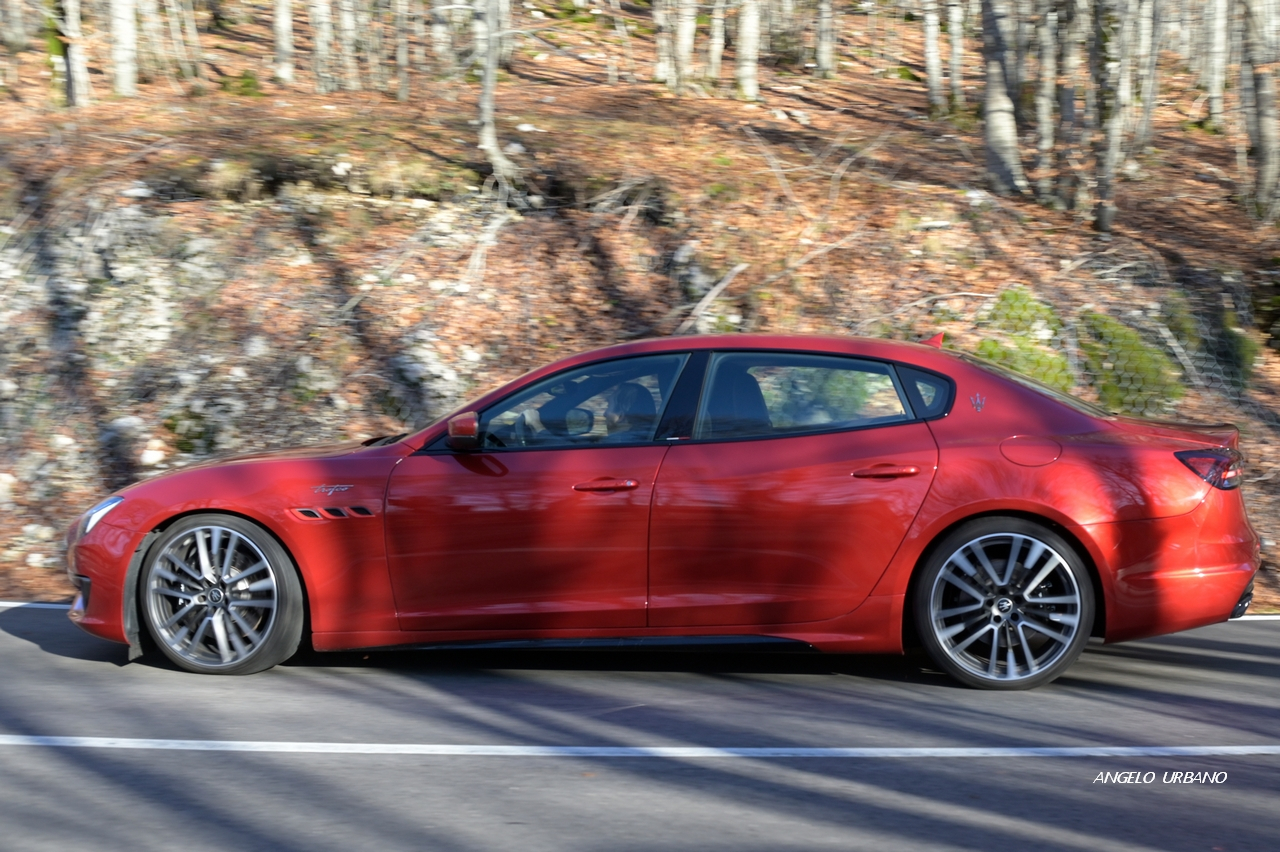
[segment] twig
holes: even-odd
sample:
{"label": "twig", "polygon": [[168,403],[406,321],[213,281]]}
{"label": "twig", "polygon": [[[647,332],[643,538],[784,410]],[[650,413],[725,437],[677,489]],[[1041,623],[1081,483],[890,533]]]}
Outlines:
{"label": "twig", "polygon": [[934,295],[902,305],[887,313],[859,321],[849,326],[852,329],[856,330],[865,325],[892,317],[903,311],[941,299],[955,297],[975,297],[987,299],[995,298],[995,294],[961,291]]}
{"label": "twig", "polygon": [[797,261],[791,264],[781,271],[765,278],[759,286],[764,286],[789,274],[796,269],[814,259],[841,247],[854,238],[860,235],[862,231],[862,226],[865,222],[866,215],[858,222],[858,228],[849,234],[836,241],[812,250]]}
{"label": "twig", "polygon": [[744,132],[756,145],[772,169],[783,192],[805,218],[810,219],[816,218],[804,206],[794,193],[779,163],[760,138],[748,125],[743,127]]}
{"label": "twig", "polygon": [[727,273],[724,278],[711,289],[697,304],[676,330],[675,334],[683,334],[695,325],[698,318],[705,310],[727,287],[739,273],[749,268],[749,264],[740,263]]}

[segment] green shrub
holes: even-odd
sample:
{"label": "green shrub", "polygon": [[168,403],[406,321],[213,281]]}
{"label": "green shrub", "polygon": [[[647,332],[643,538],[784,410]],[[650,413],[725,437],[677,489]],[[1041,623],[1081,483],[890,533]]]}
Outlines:
{"label": "green shrub", "polygon": [[1160,414],[1169,403],[1182,397],[1185,389],[1178,378],[1179,371],[1162,350],[1145,342],[1138,332],[1105,314],[1090,312],[1081,317],[1085,334],[1081,340],[1092,385],[1104,407],[1130,414]]}
{"label": "green shrub", "polygon": [[1075,382],[1067,358],[1062,354],[1038,345],[1023,336],[1016,336],[1008,343],[989,338],[981,340],[976,352],[978,356],[1033,378],[1045,384],[1063,391],[1070,391]]}

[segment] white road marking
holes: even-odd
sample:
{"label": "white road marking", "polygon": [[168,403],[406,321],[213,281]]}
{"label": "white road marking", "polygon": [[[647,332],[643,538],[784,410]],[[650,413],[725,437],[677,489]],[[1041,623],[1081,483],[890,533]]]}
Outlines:
{"label": "white road marking", "polygon": [[1071,747],[901,747],[823,748],[789,747],[569,746],[362,743],[180,740],[127,738],[0,735],[0,746],[107,749],[316,754],[521,757],[563,757],[734,758],[848,758],[872,759],[926,757],[943,758],[1024,757],[1126,757],[1280,756],[1280,745],[1210,746],[1093,746]]}
{"label": "white road marking", "polygon": [[0,601],[0,609],[20,608],[43,609],[66,610],[70,608],[70,604],[44,603],[35,603],[4,601]]}

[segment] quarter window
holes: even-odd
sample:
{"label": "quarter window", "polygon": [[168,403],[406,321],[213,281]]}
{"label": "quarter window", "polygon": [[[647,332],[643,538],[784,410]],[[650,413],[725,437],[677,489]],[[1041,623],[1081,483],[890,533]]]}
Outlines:
{"label": "quarter window", "polygon": [[770,436],[851,428],[905,421],[913,418],[888,364],[840,357],[766,352],[720,353],[714,355],[694,437],[699,438],[734,438]]}

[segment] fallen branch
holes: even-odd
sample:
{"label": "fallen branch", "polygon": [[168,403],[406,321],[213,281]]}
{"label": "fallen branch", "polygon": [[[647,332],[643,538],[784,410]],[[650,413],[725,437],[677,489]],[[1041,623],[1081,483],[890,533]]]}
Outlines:
{"label": "fallen branch", "polygon": [[736,266],[700,300],[676,330],[675,334],[683,334],[695,325],[698,318],[705,310],[727,287],[738,274],[748,268],[750,264],[742,263]]}
{"label": "fallen branch", "polygon": [[920,306],[941,299],[955,297],[975,297],[987,299],[995,298],[995,294],[964,291],[934,295],[902,305],[887,313],[866,319],[850,325],[849,328],[856,330],[865,325],[892,317],[908,309]]}
{"label": "fallen branch", "polygon": [[805,207],[794,193],[780,164],[764,144],[758,135],[748,126],[744,126],[743,131],[756,145],[774,173],[782,191],[804,217],[811,220],[815,218]]}

